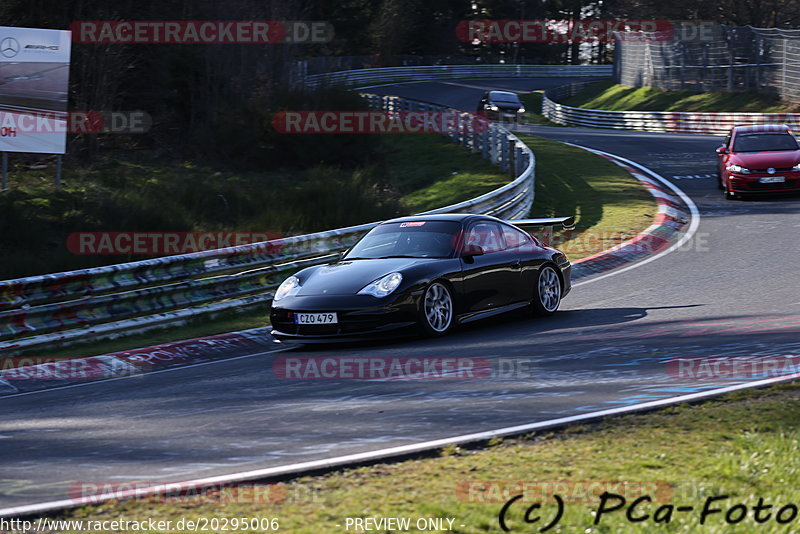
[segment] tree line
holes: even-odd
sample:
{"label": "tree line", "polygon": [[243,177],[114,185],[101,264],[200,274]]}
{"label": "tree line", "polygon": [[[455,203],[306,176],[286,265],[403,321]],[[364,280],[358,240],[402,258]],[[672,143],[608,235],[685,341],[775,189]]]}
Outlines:
{"label": "tree line", "polygon": [[[276,110],[303,107],[348,105],[351,109],[361,104],[338,92],[299,97],[291,79],[294,64],[302,58],[333,56],[371,56],[379,64],[397,56],[457,56],[485,62],[568,63],[610,61],[610,46],[604,43],[582,49],[575,43],[474,43],[456,39],[455,30],[460,21],[480,19],[560,20],[599,19],[659,19],[705,21],[714,23],[794,28],[800,21],[800,3],[795,0],[719,0],[715,2],[642,0],[127,0],[2,0],[0,16],[3,25],[63,29],[80,20],[326,20],[336,30],[334,39],[325,43],[163,45],[159,44],[107,44],[73,43],[69,107],[82,110],[146,110],[154,119],[152,131],[134,142],[180,156],[195,156],[234,166],[290,165],[299,144],[322,145],[319,156],[305,157],[302,164],[324,162],[348,164],[337,141],[313,139],[279,139],[270,128],[270,117]],[[132,141],[87,135],[72,138],[70,153],[89,158],[104,147]]]}

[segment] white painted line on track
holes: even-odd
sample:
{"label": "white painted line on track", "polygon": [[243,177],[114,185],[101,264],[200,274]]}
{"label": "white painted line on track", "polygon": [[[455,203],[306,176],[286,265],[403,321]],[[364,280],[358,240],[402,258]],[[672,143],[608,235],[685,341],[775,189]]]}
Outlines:
{"label": "white painted line on track", "polygon": [[[130,497],[164,493],[166,487],[173,491],[180,487],[193,488],[291,475],[299,475],[305,472],[333,468],[433,450],[449,445],[489,440],[493,438],[521,434],[582,421],[664,407],[677,403],[701,400],[740,390],[767,386],[800,379],[800,372],[788,375],[744,383],[711,390],[621,407],[515,426],[475,433],[329,458],[284,465],[173,483],[166,483],[148,488],[136,488],[131,490]],[[0,509],[0,517],[28,515],[81,506],[96,504],[105,500],[96,496],[77,499],[68,499]],[[125,492],[117,493],[108,498],[123,499],[129,496]]]}
{"label": "white painted line on track", "polygon": [[700,221],[700,213],[696,205],[687,194],[662,176],[646,167],[633,161],[614,154],[571,143],[563,142],[565,144],[586,150],[597,154],[616,159],[634,167],[654,178],[674,192],[688,207],[691,217],[689,228],[679,241],[663,251],[631,265],[573,284],[573,288],[620,274],[647,264],[660,258],[680,248],[693,237],[699,227]]}

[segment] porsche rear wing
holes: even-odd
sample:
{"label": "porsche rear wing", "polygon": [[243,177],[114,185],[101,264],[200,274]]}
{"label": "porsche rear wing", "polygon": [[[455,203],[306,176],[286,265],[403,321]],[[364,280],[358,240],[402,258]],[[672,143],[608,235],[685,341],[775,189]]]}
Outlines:
{"label": "porsche rear wing", "polygon": [[542,218],[536,219],[519,219],[506,221],[518,227],[554,227],[560,225],[566,230],[572,230],[575,226],[575,216],[569,217]]}
{"label": "porsche rear wing", "polygon": [[526,219],[508,220],[507,222],[519,227],[525,231],[531,233],[526,227],[533,229],[540,229],[536,232],[536,236],[544,246],[551,246],[553,239],[553,229],[557,226],[562,226],[565,231],[573,230],[575,227],[575,216],[569,217],[542,218],[538,219]]}

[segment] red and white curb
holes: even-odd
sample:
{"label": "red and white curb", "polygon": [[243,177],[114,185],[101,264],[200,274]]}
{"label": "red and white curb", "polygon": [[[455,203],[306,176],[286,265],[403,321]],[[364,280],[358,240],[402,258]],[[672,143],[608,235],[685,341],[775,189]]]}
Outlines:
{"label": "red and white curb", "polygon": [[563,143],[568,145],[583,149],[605,158],[623,168],[644,185],[655,199],[658,206],[654,222],[646,229],[631,239],[609,249],[573,262],[572,275],[573,281],[578,282],[587,277],[614,270],[620,267],[645,260],[650,261],[677,248],[675,244],[687,224],[690,226],[678,243],[682,244],[694,235],[699,224],[699,211],[696,206],[686,194],[655,172],[626,158],[598,150],[570,143]]}
{"label": "red and white curb", "polygon": [[17,394],[55,388],[72,386],[93,381],[129,377],[170,368],[258,353],[275,350],[276,346],[268,332],[268,328],[264,327],[206,337],[167,343],[161,345],[123,351],[97,356],[37,363],[36,357],[24,357],[8,358],[12,365],[0,370],[0,396]]}

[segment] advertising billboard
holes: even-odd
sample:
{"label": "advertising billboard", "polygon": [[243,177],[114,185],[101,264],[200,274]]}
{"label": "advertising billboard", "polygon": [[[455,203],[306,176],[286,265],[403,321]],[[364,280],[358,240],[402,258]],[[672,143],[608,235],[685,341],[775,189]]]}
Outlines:
{"label": "advertising billboard", "polygon": [[57,154],[64,154],[66,147],[68,89],[71,42],[71,31],[9,27],[0,27],[0,151]]}

